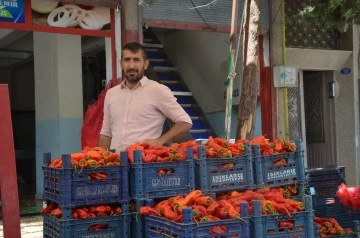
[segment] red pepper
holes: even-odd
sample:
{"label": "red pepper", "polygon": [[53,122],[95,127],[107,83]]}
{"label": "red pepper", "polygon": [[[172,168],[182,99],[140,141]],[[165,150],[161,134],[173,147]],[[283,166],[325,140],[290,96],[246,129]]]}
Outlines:
{"label": "red pepper", "polygon": [[128,157],[129,163],[134,163],[134,151],[137,150],[142,150],[142,158],[143,158],[145,154],[144,153],[144,149],[149,147],[149,145],[144,143],[138,143],[131,145],[127,148],[126,148],[125,152],[126,151],[128,153]]}
{"label": "red pepper", "polygon": [[178,211],[176,212],[181,213],[183,208],[189,205],[189,203],[193,201],[193,199],[202,195],[202,194],[201,190],[194,190],[188,194],[183,198],[185,199],[177,200],[174,204],[174,211]]}
{"label": "red pepper", "polygon": [[159,176],[161,176],[165,174],[166,173],[164,169],[159,169],[156,174]]}
{"label": "red pepper", "polygon": [[225,207],[221,206],[223,207],[218,207],[213,214],[214,215],[219,218],[222,219],[224,219],[228,217],[229,212],[227,207]]}
{"label": "red pepper", "polygon": [[96,168],[100,167],[104,167],[105,165],[105,164],[104,160],[100,159],[102,160],[98,160],[96,164]]}
{"label": "red pepper", "polygon": [[193,205],[192,207],[193,211],[193,215],[195,211],[196,217],[202,217],[206,215],[207,213],[207,211],[205,207],[201,205]]}
{"label": "red pepper", "polygon": [[163,215],[166,219],[175,221],[175,220],[179,219],[179,214],[173,211],[169,205],[164,205],[160,207],[160,210]]}
{"label": "red pepper", "polygon": [[97,164],[97,161],[93,159],[88,159],[87,162],[88,163],[90,167],[95,168],[96,168]]}
{"label": "red pepper", "polygon": [[49,167],[54,168],[61,168],[62,166],[62,158],[55,158],[54,161],[53,159],[49,165]]}
{"label": "red pepper", "polygon": [[207,207],[212,203],[213,203],[214,200],[209,196],[200,196],[202,197],[197,197],[193,199],[194,203]]}
{"label": "red pepper", "polygon": [[281,141],[277,139],[278,140],[273,141],[275,142],[273,143],[274,147],[273,147],[276,152],[281,153],[283,150],[284,149],[282,141]]}
{"label": "red pepper", "polygon": [[117,207],[115,210],[115,214],[119,215],[120,213],[121,215],[122,211],[120,207]]}
{"label": "red pepper", "polygon": [[62,209],[59,207],[51,211],[51,215],[52,215],[58,218],[61,218],[62,214]]}
{"label": "red pepper", "polygon": [[213,201],[208,207],[207,209],[207,213],[209,214],[213,214],[217,208],[218,207],[220,206],[218,202],[217,201]]}
{"label": "red pepper", "polygon": [[108,228],[108,224],[93,224],[95,225],[90,225],[89,228],[89,230],[93,231],[104,230]]}
{"label": "red pepper", "polygon": [[91,150],[87,152],[86,157],[86,158],[95,160],[96,161],[100,160],[102,156],[101,155],[99,152],[100,151],[93,150]]}
{"label": "red pepper", "polygon": [[275,164],[273,165],[282,165],[287,163],[286,159],[282,158],[277,158],[279,159],[274,159],[273,163]]}
{"label": "red pepper", "polygon": [[142,206],[139,211],[140,215],[153,215],[158,216],[160,215],[158,210],[156,210],[156,209],[149,206]]}
{"label": "red pepper", "polygon": [[214,234],[225,233],[229,230],[228,229],[226,226],[215,226],[211,228],[209,232],[210,234]]}
{"label": "red pepper", "polygon": [[226,207],[228,210],[228,216],[231,218],[239,218],[240,216],[239,212],[238,212],[232,204],[226,200],[223,199],[219,201],[219,204],[222,206]]}
{"label": "red pepper", "polygon": [[58,206],[56,203],[52,202],[48,203],[50,204],[47,204],[46,208],[44,208],[41,210],[41,214],[50,214],[52,210],[56,209]]}
{"label": "red pepper", "polygon": [[298,193],[298,185],[296,184],[292,184],[294,185],[287,185],[286,187],[289,191],[291,194],[292,195],[297,195]]}
{"label": "red pepper", "polygon": [[104,206],[98,205],[100,206],[96,206],[95,209],[96,212],[106,212],[109,210]]}
{"label": "red pepper", "polygon": [[287,149],[287,151],[291,152],[295,152],[296,150],[297,149],[295,144],[294,143],[290,143]]}
{"label": "red pepper", "polygon": [[293,227],[294,226],[294,222],[292,221],[281,221],[279,222],[278,223],[278,227]]}
{"label": "red pepper", "polygon": [[284,214],[289,218],[291,218],[291,215],[289,211],[286,206],[281,203],[278,203],[272,200],[266,200],[271,206],[273,208],[278,212]]}
{"label": "red pepper", "polygon": [[303,203],[299,201],[297,201],[290,199],[285,199],[285,203],[286,203],[295,209],[297,210],[295,211],[303,211],[304,209],[305,208]]}

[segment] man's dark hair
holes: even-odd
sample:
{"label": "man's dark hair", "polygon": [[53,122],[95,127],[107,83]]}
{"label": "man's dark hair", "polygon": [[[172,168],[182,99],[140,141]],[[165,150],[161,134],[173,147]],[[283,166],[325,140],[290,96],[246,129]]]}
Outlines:
{"label": "man's dark hair", "polygon": [[137,53],[138,51],[142,51],[143,55],[143,59],[145,60],[147,59],[146,52],[144,46],[137,42],[131,42],[129,43],[128,43],[122,47],[122,51],[127,50],[128,50],[133,53]]}

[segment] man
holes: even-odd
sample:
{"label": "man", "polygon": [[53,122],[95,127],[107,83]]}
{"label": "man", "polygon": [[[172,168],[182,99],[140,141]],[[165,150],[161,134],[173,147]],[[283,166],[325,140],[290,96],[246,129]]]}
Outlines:
{"label": "man", "polygon": [[[169,88],[165,86],[147,78],[144,73],[149,64],[144,47],[140,43],[133,42],[125,45],[122,50],[121,64],[123,75],[123,79],[122,83],[110,89],[106,95],[104,105],[104,115],[102,128],[100,134],[98,145],[104,148],[116,149],[117,152],[122,151],[132,144],[138,142],[144,142],[153,145],[162,145],[180,136],[192,127],[192,122],[189,116],[177,102]],[[168,118],[175,123],[169,131],[161,135],[164,122]]]}

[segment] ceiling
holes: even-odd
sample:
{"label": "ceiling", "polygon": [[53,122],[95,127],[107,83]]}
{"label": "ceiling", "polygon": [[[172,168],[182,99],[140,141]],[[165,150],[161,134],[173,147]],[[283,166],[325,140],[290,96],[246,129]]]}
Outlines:
{"label": "ceiling", "polygon": [[[22,31],[6,29],[0,29],[0,69],[5,69],[12,70],[22,66],[23,65],[33,61],[33,33],[28,31]],[[104,50],[105,42],[104,38],[100,37],[90,37],[82,36],[82,48],[83,56],[91,56],[102,50]]]}
{"label": "ceiling", "polygon": [[31,61],[33,57],[32,36],[32,32],[22,31],[18,31],[6,29],[0,29],[0,69],[12,69],[18,67],[27,62]]}

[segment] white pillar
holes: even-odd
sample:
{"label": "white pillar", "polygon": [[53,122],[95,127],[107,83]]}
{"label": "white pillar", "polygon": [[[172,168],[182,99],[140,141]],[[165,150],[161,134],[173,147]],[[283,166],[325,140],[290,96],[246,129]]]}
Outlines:
{"label": "white pillar", "polygon": [[42,166],[43,160],[42,155],[46,152],[52,152],[52,158],[61,156],[63,154],[75,152],[81,150],[81,131],[83,116],[82,68],[81,36],[34,32],[34,60],[35,82],[36,136],[36,194],[43,194],[43,179]]}

